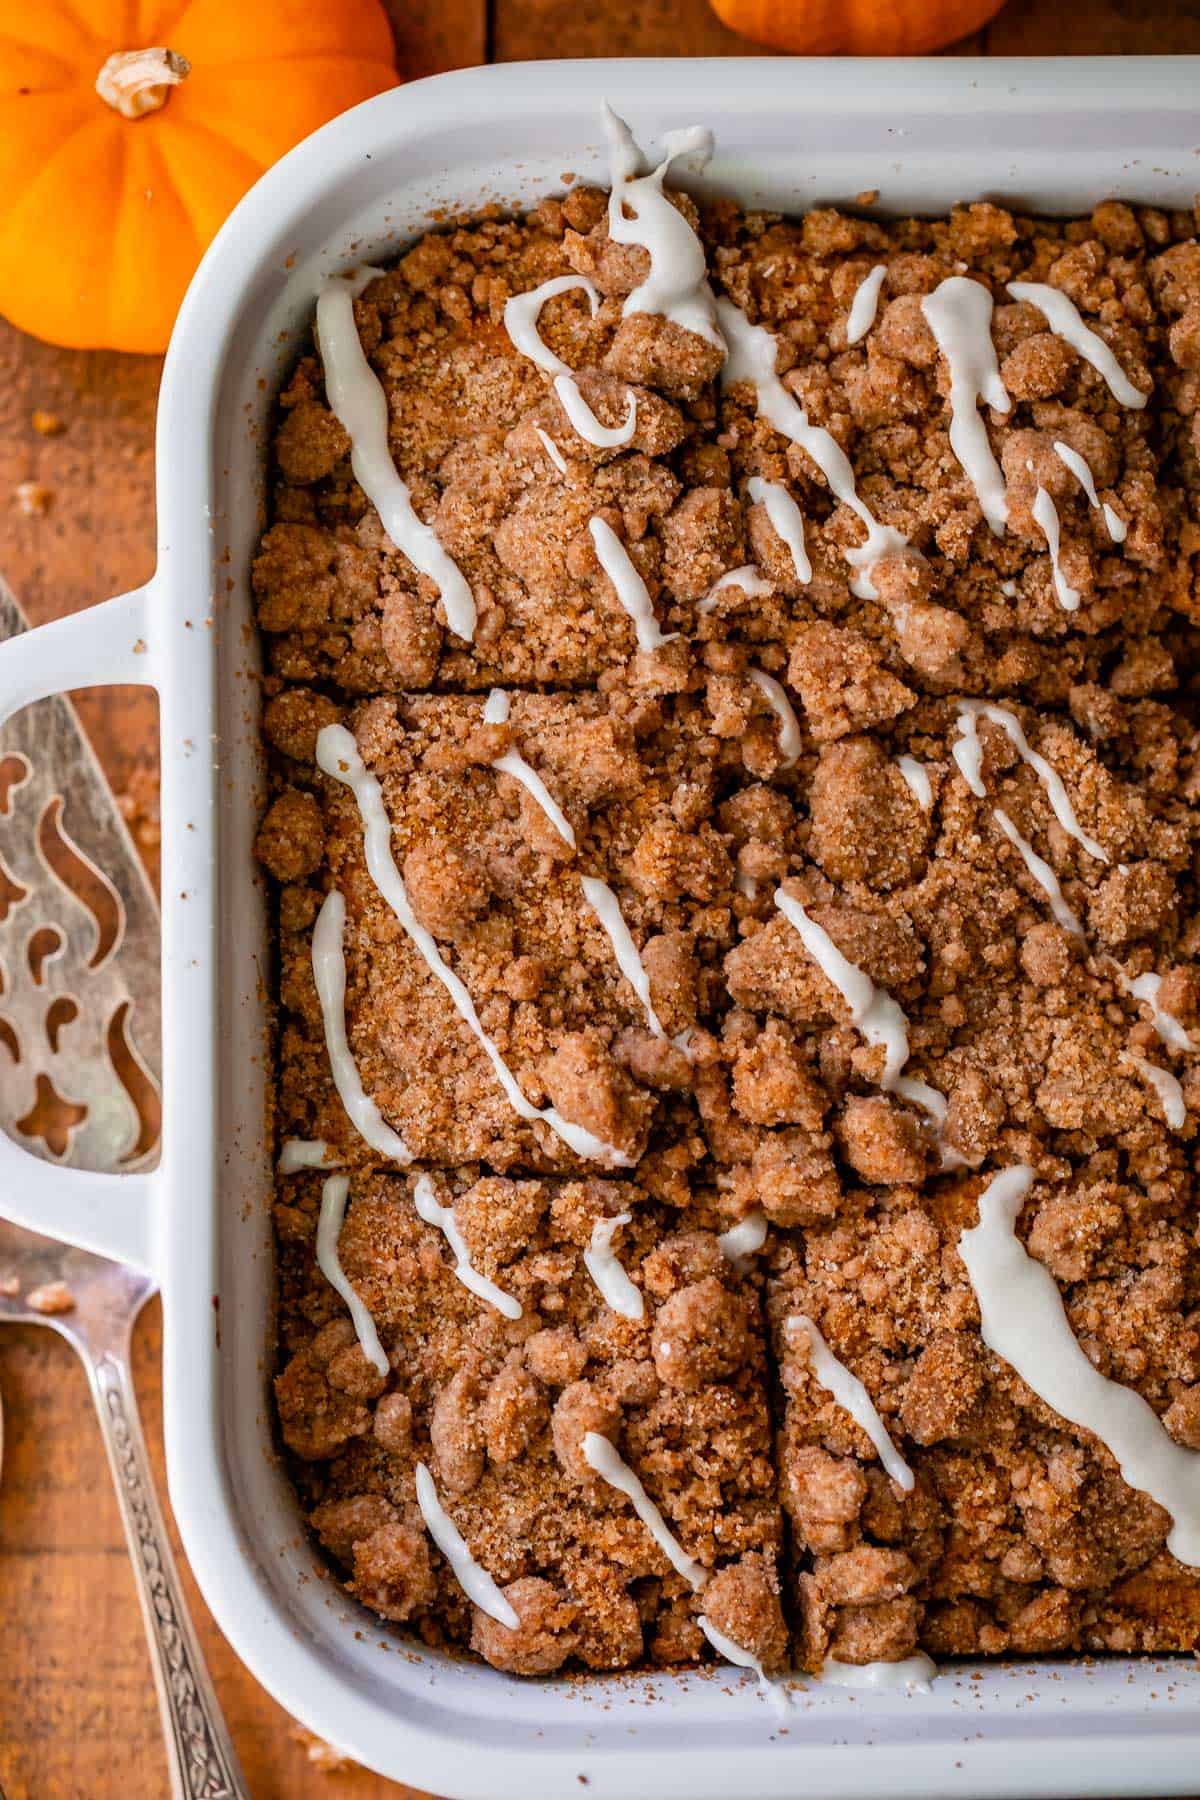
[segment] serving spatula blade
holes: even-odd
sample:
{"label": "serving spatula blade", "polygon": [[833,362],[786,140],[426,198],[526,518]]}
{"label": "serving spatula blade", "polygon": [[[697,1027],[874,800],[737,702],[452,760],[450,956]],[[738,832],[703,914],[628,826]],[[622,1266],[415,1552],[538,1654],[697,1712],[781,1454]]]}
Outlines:
{"label": "serving spatula blade", "polygon": [[[67,699],[54,696],[27,707],[0,730],[0,1128],[31,1153],[61,1167],[109,1172],[143,1170],[157,1162],[161,1120],[161,1022],[159,992],[159,918],[156,898],[93,752]],[[165,1734],[172,1793],[180,1800],[249,1800],[196,1637],[155,1492],[129,1367],[131,1327],[155,1283],[140,1271],[0,1220],[0,1319],[49,1325],[73,1345],[84,1365],[101,1424],[137,1581]],[[16,599],[0,581],[0,640],[27,629]]]}
{"label": "serving spatula blade", "polygon": [[[161,1121],[160,1070],[159,918],[153,889],[70,701],[56,696],[22,710],[0,732],[0,1127],[24,1147],[65,1166],[96,1170],[145,1169],[156,1160]],[[27,628],[15,599],[0,580],[0,640]]]}

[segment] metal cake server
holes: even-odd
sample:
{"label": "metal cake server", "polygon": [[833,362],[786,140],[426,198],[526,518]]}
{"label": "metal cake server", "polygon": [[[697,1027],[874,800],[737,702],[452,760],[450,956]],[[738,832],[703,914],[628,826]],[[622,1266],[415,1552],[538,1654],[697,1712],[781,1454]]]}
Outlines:
{"label": "metal cake server", "polygon": [[[159,924],[156,900],[97,761],[68,701],[57,696],[25,708],[0,733],[0,1127],[25,1148],[62,1167],[110,1171],[145,1169],[156,1161],[160,1126]],[[102,1429],[134,1566],[164,1727],[172,1793],[179,1800],[249,1800],[195,1635],[154,1488],[131,1377],[131,1327],[155,1284],[148,1274],[0,1221],[0,1318],[49,1325],[73,1346],[85,1366]],[[0,581],[0,640],[27,628],[13,595]]]}

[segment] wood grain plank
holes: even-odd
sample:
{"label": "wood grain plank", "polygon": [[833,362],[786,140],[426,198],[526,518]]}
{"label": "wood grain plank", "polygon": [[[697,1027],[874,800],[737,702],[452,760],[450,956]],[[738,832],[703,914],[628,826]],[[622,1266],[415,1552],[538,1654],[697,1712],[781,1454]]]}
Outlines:
{"label": "wood grain plank", "polygon": [[[33,623],[60,616],[144,582],[154,570],[153,423],[161,363],[155,358],[63,351],[21,334],[0,320],[0,516],[3,520],[3,571]],[[80,698],[80,713],[115,789],[122,793],[155,756],[157,704],[149,689],[93,689]],[[15,495],[27,481],[43,490],[45,510],[22,512]],[[55,435],[41,435],[33,425],[34,412],[54,415],[63,426]]]}
{"label": "wood grain plank", "polygon": [[986,50],[991,55],[1089,54],[1175,54],[1200,52],[1200,4],[1195,0],[1089,0],[1069,13],[1069,36],[1062,12],[1044,0],[1012,0],[986,30]]}
{"label": "wood grain plank", "polygon": [[433,5],[411,3],[407,0],[383,0],[391,22],[396,45],[396,65],[404,79],[411,80],[462,67],[473,66],[488,60],[488,22],[486,0],[439,0]]}
{"label": "wood grain plank", "polygon": [[157,1795],[165,1790],[165,1769],[146,1654],[136,1627],[137,1601],[98,1431],[86,1429],[90,1405],[83,1373],[69,1348],[45,1329],[14,1327],[0,1333],[0,1388],[5,1408],[5,1463],[0,1491],[0,1562],[6,1651],[0,1689],[0,1778],[9,1796],[50,1800],[105,1791],[111,1775],[107,1742],[120,1741],[129,1791]]}

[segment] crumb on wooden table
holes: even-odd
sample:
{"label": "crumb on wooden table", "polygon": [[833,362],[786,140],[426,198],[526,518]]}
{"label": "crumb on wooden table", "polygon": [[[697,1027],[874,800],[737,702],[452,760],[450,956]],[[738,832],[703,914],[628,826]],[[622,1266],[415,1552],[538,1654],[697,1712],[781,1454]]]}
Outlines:
{"label": "crumb on wooden table", "polygon": [[74,1295],[68,1285],[60,1279],[42,1285],[29,1291],[25,1296],[25,1303],[32,1310],[47,1316],[61,1315],[74,1310],[76,1304]]}
{"label": "crumb on wooden table", "polygon": [[356,1767],[352,1759],[304,1727],[296,1725],[291,1732],[296,1742],[302,1746],[310,1764],[326,1773],[344,1772]]}
{"label": "crumb on wooden table", "polygon": [[53,490],[43,484],[33,480],[27,480],[17,484],[13,491],[13,501],[19,512],[28,517],[43,515],[48,511],[53,499]]}

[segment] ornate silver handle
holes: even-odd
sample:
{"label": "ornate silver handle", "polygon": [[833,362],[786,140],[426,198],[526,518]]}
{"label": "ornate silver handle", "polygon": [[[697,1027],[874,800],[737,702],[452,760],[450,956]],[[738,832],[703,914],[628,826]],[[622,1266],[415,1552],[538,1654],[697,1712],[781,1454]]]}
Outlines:
{"label": "ornate silver handle", "polygon": [[127,1533],[150,1650],[165,1736],[173,1800],[250,1800],[191,1622],[154,1487],[127,1362],[107,1349],[86,1362]]}

